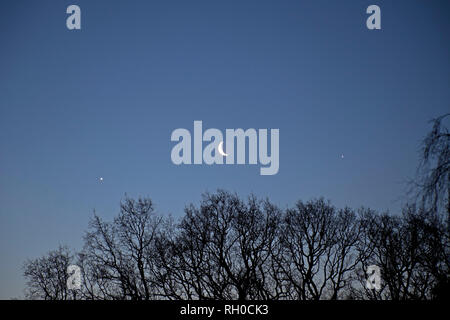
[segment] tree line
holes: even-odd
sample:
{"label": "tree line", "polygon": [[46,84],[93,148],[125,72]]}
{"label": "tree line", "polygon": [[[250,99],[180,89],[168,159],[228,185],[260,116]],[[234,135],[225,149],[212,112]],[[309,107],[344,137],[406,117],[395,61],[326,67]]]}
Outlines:
{"label": "tree line", "polygon": [[[280,209],[268,199],[260,199],[253,195],[246,198],[224,190],[203,194],[199,205],[190,204],[185,209],[184,215],[178,220],[155,212],[151,198],[126,198],[121,202],[119,214],[111,221],[105,221],[95,213],[84,236],[84,247],[77,253],[63,246],[39,258],[25,261],[23,268],[27,280],[26,297],[33,299],[66,300],[71,299],[120,299],[137,300],[160,299],[216,299],[259,300],[378,299],[407,300],[448,299],[449,287],[449,218],[450,214],[449,193],[449,133],[441,124],[446,115],[434,120],[432,132],[424,139],[422,160],[415,184],[418,200],[404,207],[401,214],[380,213],[370,209],[337,208],[322,198],[297,202],[292,208]],[[381,288],[375,289],[366,287],[367,267],[377,265],[381,272]],[[81,288],[68,289],[68,265],[78,265],[82,272]]]}
{"label": "tree line", "polygon": [[[38,299],[131,299],[135,300],[158,299],[296,299],[438,299],[448,293],[448,234],[445,222],[440,216],[412,206],[405,207],[402,215],[379,214],[369,209],[353,210],[349,208],[338,209],[322,199],[300,202],[291,208],[282,211],[268,200],[261,200],[252,195],[245,201],[235,194],[220,190],[213,194],[205,193],[199,206],[189,205],[179,224],[169,217],[155,213],[152,201],[147,198],[134,199],[128,198],[122,201],[119,213],[113,221],[104,221],[96,214],[90,222],[90,226],[84,237],[84,248],[74,255],[64,246],[40,258],[26,261],[23,272],[27,278],[27,297]],[[381,267],[381,290],[366,289],[366,270],[370,264]],[[73,264],[80,266],[83,277],[80,290],[70,290],[67,286],[68,276],[67,267]]]}

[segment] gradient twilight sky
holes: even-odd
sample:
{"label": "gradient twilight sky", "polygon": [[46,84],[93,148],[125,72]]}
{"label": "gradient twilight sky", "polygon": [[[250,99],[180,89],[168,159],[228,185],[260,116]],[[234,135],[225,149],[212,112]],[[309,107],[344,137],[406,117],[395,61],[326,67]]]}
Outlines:
{"label": "gradient twilight sky", "polygon": [[[296,200],[323,196],[337,206],[368,207],[398,213],[407,180],[414,175],[418,160],[419,143],[430,127],[428,120],[449,111],[450,91],[449,1],[349,1],[287,0],[130,1],[72,0],[34,1],[1,0],[0,10],[0,298],[21,297],[24,286],[21,267],[25,259],[39,256],[63,243],[78,250],[94,208],[106,220],[117,214],[119,201],[125,196],[151,196],[159,212],[181,216],[186,203],[199,201],[202,192],[223,188],[245,196],[252,192],[261,197],[267,196],[282,208],[293,205]],[[203,128],[280,128],[280,170],[276,176],[259,176],[259,165],[231,166],[175,166],[171,161],[171,132],[178,127],[193,130],[193,120],[203,120]],[[80,5],[82,13],[82,31],[69,31],[66,27],[66,7],[71,4]],[[369,31],[366,27],[366,8],[372,4],[380,5],[382,13],[382,30]]]}

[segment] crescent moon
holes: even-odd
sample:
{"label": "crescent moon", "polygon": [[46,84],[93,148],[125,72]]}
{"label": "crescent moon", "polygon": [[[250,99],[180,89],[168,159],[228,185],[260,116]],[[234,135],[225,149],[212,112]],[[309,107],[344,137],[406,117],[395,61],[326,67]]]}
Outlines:
{"label": "crescent moon", "polygon": [[218,151],[221,155],[226,157],[227,156],[229,155],[223,151],[223,141],[221,141],[218,146]]}

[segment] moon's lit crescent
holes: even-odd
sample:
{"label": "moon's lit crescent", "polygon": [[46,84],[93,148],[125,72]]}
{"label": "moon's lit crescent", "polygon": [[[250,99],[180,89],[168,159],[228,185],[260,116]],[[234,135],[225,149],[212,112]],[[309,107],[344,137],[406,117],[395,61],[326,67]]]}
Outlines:
{"label": "moon's lit crescent", "polygon": [[221,155],[226,157],[227,156],[229,155],[223,151],[223,141],[221,141],[218,146],[218,151]]}

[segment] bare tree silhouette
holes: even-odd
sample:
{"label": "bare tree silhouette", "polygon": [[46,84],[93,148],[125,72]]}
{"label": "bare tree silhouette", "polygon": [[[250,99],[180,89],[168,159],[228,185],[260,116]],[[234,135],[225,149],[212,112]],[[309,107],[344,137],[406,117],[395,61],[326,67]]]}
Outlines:
{"label": "bare tree silhouette", "polygon": [[349,209],[337,210],[322,199],[304,203],[299,201],[294,209],[288,209],[286,213],[280,234],[280,244],[282,253],[276,256],[279,269],[286,283],[284,287],[290,289],[285,294],[288,299],[314,300],[323,299],[337,299],[341,290],[352,283],[351,274],[358,262],[357,246],[359,233],[359,222],[353,211]]}
{"label": "bare tree silhouette", "polygon": [[[251,195],[245,202],[235,194],[220,190],[212,194],[204,194],[200,206],[189,205],[179,223],[156,214],[150,199],[125,199],[121,204],[120,214],[111,222],[105,222],[95,214],[86,233],[84,249],[74,258],[66,248],[60,248],[41,258],[25,262],[24,276],[28,279],[27,297],[35,299],[128,299],[135,300],[158,299],[213,299],[266,300],[285,299],[296,300],[341,299],[444,299],[448,293],[449,252],[446,226],[442,217],[428,210],[407,206],[401,216],[377,213],[369,209],[361,209],[356,213],[348,208],[338,209],[322,199],[299,203],[293,208],[281,210],[267,200],[260,200]],[[373,264],[382,269],[382,287],[380,291],[365,289],[366,267]],[[66,268],[74,262],[82,268],[83,284],[81,290],[68,290]]]}
{"label": "bare tree silhouette", "polygon": [[69,276],[67,273],[67,267],[72,264],[73,257],[68,248],[61,245],[58,249],[49,252],[45,255],[43,257],[26,261],[23,267],[24,271],[24,275],[27,279],[27,287],[25,293],[26,297],[30,299],[57,300],[65,300],[74,299],[76,296],[76,292],[68,289],[67,286],[67,281]]}
{"label": "bare tree silhouette", "polygon": [[[365,248],[361,266],[359,270],[361,284],[363,295],[356,295],[360,298],[402,300],[412,299],[419,300],[442,298],[443,292],[436,291],[440,286],[447,281],[449,263],[448,246],[445,235],[446,231],[445,224],[439,216],[423,209],[419,210],[414,206],[405,206],[402,216],[394,216],[386,213],[378,214],[370,210],[365,211],[361,224],[363,228],[361,235],[365,239],[364,244]],[[365,289],[365,271],[368,265],[378,265],[382,271],[382,288],[378,291]]]}
{"label": "bare tree silhouette", "polygon": [[122,299],[145,300],[157,297],[158,293],[156,289],[157,269],[156,245],[158,236],[165,224],[165,219],[155,214],[151,199],[141,199],[135,200],[127,198],[121,203],[119,215],[111,223],[104,222],[96,214],[90,223],[90,230],[86,233],[84,249],[79,256],[85,279],[85,286],[83,292],[87,299]]}
{"label": "bare tree silhouette", "polygon": [[166,281],[165,290],[166,296],[173,298],[206,299],[268,299],[274,297],[269,282],[268,262],[271,258],[273,244],[276,242],[276,231],[280,217],[280,213],[278,209],[267,201],[258,201],[253,195],[245,203],[237,195],[218,190],[217,194],[205,194],[199,209],[192,205],[186,207],[186,214],[180,223],[177,235],[169,244],[171,256],[164,255],[164,265],[169,266]]}
{"label": "bare tree silhouette", "polygon": [[422,143],[421,158],[417,173],[417,177],[413,184],[421,201],[422,206],[437,212],[447,212],[447,220],[450,216],[450,134],[447,127],[442,124],[450,115],[449,113],[432,120],[433,126],[431,131],[427,134]]}

